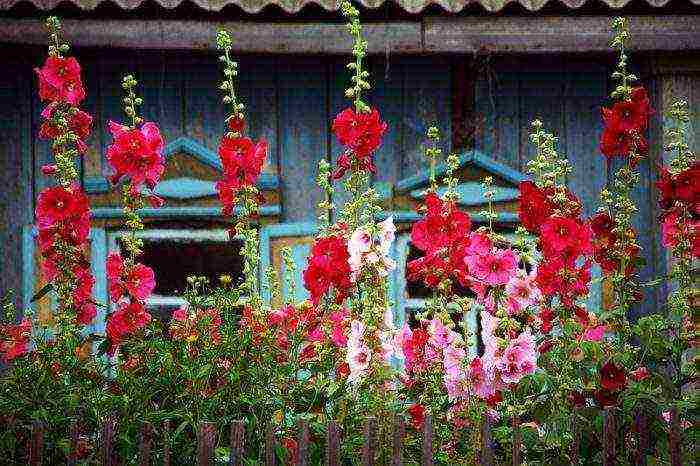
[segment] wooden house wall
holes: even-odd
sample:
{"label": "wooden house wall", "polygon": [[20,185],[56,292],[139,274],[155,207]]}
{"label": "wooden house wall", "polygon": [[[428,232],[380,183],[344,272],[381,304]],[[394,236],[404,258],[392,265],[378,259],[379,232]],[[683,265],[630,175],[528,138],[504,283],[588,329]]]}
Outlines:
{"label": "wooden house wall", "polygon": [[[390,126],[385,142],[376,155],[377,181],[395,182],[421,170],[425,166],[420,147],[426,127],[437,123],[445,136],[446,151],[458,129],[452,119],[455,89],[468,89],[469,113],[477,123],[472,146],[522,172],[532,151],[527,140],[529,122],[537,115],[559,135],[562,149],[575,167],[569,185],[582,197],[587,214],[595,211],[597,194],[610,175],[595,145],[600,131],[599,108],[608,91],[608,63],[597,58],[574,61],[560,55],[533,62],[532,57],[496,60],[466,76],[454,74],[456,64],[467,59],[433,56],[383,56],[370,59],[374,87],[369,100],[377,105]],[[280,222],[311,222],[316,218],[315,206],[321,196],[315,184],[316,164],[320,159],[335,160],[340,150],[330,131],[331,118],[346,104],[343,95],[348,77],[342,58],[321,56],[245,56],[240,59],[241,93],[249,108],[249,135],[268,138],[270,155],[266,169],[279,174],[282,211]],[[137,75],[145,102],[143,114],[160,125],[167,141],[185,135],[215,151],[224,128],[223,110],[216,86],[221,72],[215,54],[188,52],[78,50],[88,94],[85,106],[95,117],[96,129],[89,143],[90,152],[80,169],[84,179],[104,174],[103,152],[109,141],[104,124],[109,119],[122,119],[120,79],[127,72]],[[0,194],[4,222],[0,234],[2,265],[0,290],[21,289],[22,283],[22,227],[31,224],[34,199],[46,182],[39,168],[50,159],[47,143],[36,140],[41,108],[35,93],[32,69],[43,61],[41,48],[0,47],[6,72],[0,73],[0,175],[4,184]],[[654,160],[641,166],[644,181],[637,194],[641,206],[638,223],[649,264],[643,275],[650,278],[663,264],[656,243],[652,187]],[[700,91],[692,99],[700,109]]]}

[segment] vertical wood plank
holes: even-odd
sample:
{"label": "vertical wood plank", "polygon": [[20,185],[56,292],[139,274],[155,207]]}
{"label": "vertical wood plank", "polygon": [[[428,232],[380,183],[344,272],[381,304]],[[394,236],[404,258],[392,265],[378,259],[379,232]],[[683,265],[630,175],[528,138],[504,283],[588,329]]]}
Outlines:
{"label": "vertical wood plank", "polygon": [[82,178],[100,176],[103,172],[101,148],[102,148],[102,137],[101,126],[103,122],[100,109],[100,88],[99,84],[100,76],[100,64],[99,53],[95,51],[85,51],[81,50],[78,57],[81,62],[82,72],[82,79],[86,93],[86,98],[82,105],[82,109],[88,113],[93,117],[93,121],[92,132],[90,136],[85,142],[87,146],[87,151],[82,158]]}
{"label": "vertical wood plank", "polygon": [[104,421],[101,431],[100,460],[102,466],[112,466],[112,456],[113,444],[115,429],[115,418],[111,416]]}
{"label": "vertical wood plank", "polygon": [[240,95],[247,108],[246,113],[248,122],[247,134],[254,140],[265,139],[268,144],[268,156],[264,170],[275,174],[279,173],[278,160],[278,122],[277,81],[275,60],[271,57],[257,56],[246,56],[239,59],[239,69]]}
{"label": "vertical wood plank", "polygon": [[149,466],[151,463],[151,454],[153,427],[149,422],[144,422],[141,427],[140,437],[139,442],[139,466]]}
{"label": "vertical wood plank", "polygon": [[494,466],[494,455],[493,442],[491,432],[491,421],[488,416],[484,416],[481,429],[481,441],[480,464],[482,466]]}
{"label": "vertical wood plank", "polygon": [[404,103],[403,122],[404,126],[403,143],[403,155],[401,171],[401,177],[404,178],[420,172],[426,168],[427,164],[423,152],[423,145],[427,128],[433,125],[438,127],[443,138],[443,150],[445,154],[449,153],[451,142],[451,75],[449,62],[441,58],[435,57],[407,57],[402,61],[404,69]]}
{"label": "vertical wood plank", "polygon": [[310,436],[309,427],[308,421],[304,419],[300,419],[298,426],[299,431],[298,434],[298,457],[297,462],[298,466],[309,466],[309,440]]}
{"label": "vertical wood plank", "polygon": [[69,429],[69,452],[68,456],[67,461],[68,466],[74,466],[78,464],[78,450],[79,434],[78,421],[77,419],[73,419],[70,424]]}
{"label": "vertical wood plank", "polygon": [[40,65],[36,50],[19,49],[15,46],[2,46],[0,52],[4,58],[4,71],[0,76],[0,105],[5,111],[0,112],[0,180],[3,187],[0,191],[0,216],[5,219],[6,225],[0,229],[0,268],[3,272],[0,276],[0,289],[3,293],[15,290],[13,301],[19,312],[25,304],[22,299],[24,293],[29,290],[23,289],[23,283],[32,283],[25,275],[28,264],[24,263],[22,258],[23,226],[33,222],[33,181],[34,173],[33,154],[34,134],[32,125],[33,115],[32,104],[36,79],[31,67]]}
{"label": "vertical wood plank", "polygon": [[210,422],[201,422],[198,429],[197,438],[197,466],[211,466],[213,461],[213,456],[216,439],[216,427],[214,423]]}
{"label": "vertical wood plank", "polygon": [[[121,123],[126,122],[126,116],[122,110],[123,89],[121,84],[123,76],[127,74],[137,74],[137,60],[133,51],[122,50],[100,53],[99,64],[99,104],[101,120],[95,122],[94,131],[101,132],[100,141],[102,146],[101,151],[103,172],[109,173],[105,157],[107,146],[111,144],[113,140],[107,126],[109,120]],[[143,89],[140,85],[136,92],[140,93]],[[137,80],[140,78],[135,76]]]}
{"label": "vertical wood plank", "polygon": [[336,421],[329,421],[327,427],[325,453],[325,466],[339,466],[340,464],[339,460],[340,438],[339,428]]}
{"label": "vertical wood plank", "polygon": [[422,440],[422,466],[433,466],[433,436],[434,434],[433,429],[433,425],[432,416],[426,415],[424,421],[423,425]]}
{"label": "vertical wood plank", "polygon": [[238,420],[231,423],[230,438],[230,451],[229,466],[242,466],[245,453],[245,430],[244,423],[242,420]]}
{"label": "vertical wood plank", "polygon": [[268,422],[266,430],[265,443],[265,466],[276,466],[276,448],[275,427],[272,422]]}
{"label": "vertical wood plank", "polygon": [[614,414],[610,408],[606,408],[603,413],[603,466],[614,466],[616,463],[616,427]]}
{"label": "vertical wood plank", "polygon": [[362,466],[372,466],[375,464],[376,432],[377,422],[375,417],[368,417],[365,422],[364,429],[364,441],[362,451],[362,457],[361,462]]}
{"label": "vertical wood plank", "polygon": [[[329,155],[333,172],[336,167],[338,158],[343,154],[344,148],[338,141],[336,137],[332,132],[332,122],[339,113],[345,109],[352,106],[352,101],[346,98],[344,94],[346,89],[350,84],[351,72],[345,66],[346,61],[342,58],[331,58],[328,64],[328,131]],[[343,207],[351,196],[344,186],[344,180],[347,179],[348,173],[343,179],[335,182],[334,187],[335,190],[333,200],[335,207],[336,216],[341,212]]]}
{"label": "vertical wood plank", "polygon": [[512,466],[521,466],[521,445],[522,441],[520,425],[520,420],[519,415],[515,414],[512,419],[512,430],[513,434],[512,451]]}
{"label": "vertical wood plank", "polygon": [[217,153],[220,140],[225,133],[225,108],[222,102],[222,95],[218,88],[219,82],[223,75],[221,64],[215,55],[200,53],[188,53],[181,58],[181,68],[183,77],[184,97],[184,134]]}
{"label": "vertical wood plank", "polygon": [[171,420],[166,420],[163,424],[163,466],[170,466],[171,462]]}
{"label": "vertical wood plank", "polygon": [[671,411],[671,415],[669,435],[669,450],[671,466],[682,466],[682,446],[680,424],[679,414],[677,408],[673,408]]}
{"label": "vertical wood plank", "polygon": [[[144,102],[140,109],[145,121],[155,122],[159,127],[166,144],[183,134],[184,127],[183,90],[183,76],[179,59],[182,54],[178,52],[159,50],[138,50],[136,54],[136,64],[134,74],[139,84],[136,92],[143,97]],[[215,57],[211,56],[212,61],[215,61]],[[212,88],[209,92],[216,92]]]}
{"label": "vertical wood plank", "polygon": [[28,460],[28,466],[41,466],[43,461],[44,443],[45,424],[40,421],[33,421],[32,427]]}
{"label": "vertical wood plank", "polygon": [[393,421],[392,450],[392,459],[391,466],[403,466],[403,441],[405,434],[405,423],[403,417],[395,413]]}
{"label": "vertical wood plank", "polygon": [[316,207],[321,198],[321,193],[315,182],[318,160],[328,159],[328,143],[327,139],[329,123],[327,81],[327,68],[319,58],[299,58],[292,60],[288,58],[281,59],[278,63],[279,83],[280,169],[282,204],[282,218],[284,222],[305,221],[313,221],[317,218]]}
{"label": "vertical wood plank", "polygon": [[638,441],[634,459],[636,466],[646,466],[646,454],[649,444],[649,440],[647,420],[645,414],[639,410],[635,415],[634,425]]}
{"label": "vertical wood plank", "polygon": [[374,155],[374,161],[377,171],[374,177],[374,181],[394,183],[398,181],[400,177],[403,142],[403,75],[403,68],[400,57],[375,56],[370,58],[369,68],[373,86],[368,97],[369,104],[378,109],[382,119],[389,125],[381,145]]}

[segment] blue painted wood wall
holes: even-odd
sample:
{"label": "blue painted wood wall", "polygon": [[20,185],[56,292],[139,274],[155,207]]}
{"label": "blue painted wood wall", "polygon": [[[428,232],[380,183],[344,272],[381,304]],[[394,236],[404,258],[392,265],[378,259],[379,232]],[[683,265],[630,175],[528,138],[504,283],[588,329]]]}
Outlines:
{"label": "blue painted wood wall", "polygon": [[[384,144],[376,155],[377,181],[395,182],[416,173],[426,166],[419,147],[427,126],[438,124],[448,142],[453,131],[452,108],[453,88],[464,86],[474,90],[470,111],[479,122],[473,147],[522,172],[532,152],[527,139],[529,121],[538,116],[560,136],[560,146],[570,159],[575,170],[570,180],[571,187],[584,201],[586,213],[592,213],[597,205],[597,194],[609,175],[595,144],[600,131],[599,108],[608,91],[608,66],[597,58],[575,60],[561,56],[493,59],[488,73],[480,71],[462,82],[453,82],[455,57],[374,57],[370,60],[374,88],[370,98],[391,125]],[[320,195],[314,182],[318,159],[334,160],[341,151],[330,132],[331,119],[345,105],[343,93],[348,77],[342,58],[315,56],[245,56],[241,58],[241,92],[249,108],[249,132],[255,137],[265,136],[270,144],[269,170],[279,173],[283,222],[308,222],[316,220],[315,205]],[[84,67],[84,79],[89,95],[85,105],[100,126],[108,119],[122,119],[120,76],[132,71],[143,84],[140,89],[145,98],[144,115],[160,124],[167,141],[185,135],[215,151],[224,128],[223,112],[216,84],[219,78],[219,65],[214,54],[187,52],[79,50],[78,55]],[[2,259],[0,292],[22,287],[21,228],[31,223],[34,198],[45,182],[38,169],[49,159],[48,145],[36,139],[41,104],[37,101],[31,69],[43,62],[42,48],[11,49],[0,47],[4,65],[10,72],[0,73],[0,198],[4,222],[0,232]],[[653,164],[641,166],[645,181],[638,191],[641,212],[637,224],[649,263],[643,277],[650,277],[664,265],[656,244],[652,188]],[[81,168],[85,178],[101,174],[105,166],[99,162],[110,139],[98,126],[89,143],[93,158],[88,157]],[[700,91],[693,97],[696,108],[700,101]],[[342,203],[342,191],[336,199]]]}

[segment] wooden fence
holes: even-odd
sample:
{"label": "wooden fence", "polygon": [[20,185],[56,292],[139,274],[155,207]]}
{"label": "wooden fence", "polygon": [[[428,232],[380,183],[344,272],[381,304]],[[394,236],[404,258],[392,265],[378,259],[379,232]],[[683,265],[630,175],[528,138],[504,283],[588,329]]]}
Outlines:
{"label": "wooden fence", "polygon": [[[215,461],[214,455],[218,435],[215,423],[203,422],[198,426],[197,437],[196,466],[212,466],[222,463]],[[612,466],[618,464],[616,458],[618,445],[615,418],[610,411],[605,410],[603,424],[603,466]],[[243,466],[246,447],[244,421],[235,421],[230,425],[228,466]],[[646,452],[650,444],[646,420],[643,415],[636,415],[632,433],[636,437],[635,450],[628,453],[634,465],[646,465]],[[116,423],[115,418],[108,418],[102,426],[99,437],[99,461],[102,466],[116,466],[113,457],[113,446]],[[340,466],[341,429],[335,421],[329,421],[326,430],[324,466]],[[360,463],[364,466],[374,466],[377,450],[377,419],[368,417],[364,426],[364,440]],[[27,465],[39,466],[43,464],[45,424],[35,420],[27,449]],[[391,439],[391,466],[403,466],[405,422],[401,416],[394,416]],[[495,453],[491,430],[491,424],[487,418],[481,427],[481,445],[477,452],[476,463],[482,466],[495,466]],[[677,411],[672,411],[668,441],[671,466],[682,466],[680,425]],[[154,427],[145,422],[140,428],[138,466],[149,466],[153,464],[151,454],[154,441]],[[421,462],[422,466],[434,466],[433,423],[431,416],[426,416],[422,429]],[[301,420],[298,426],[298,456],[296,462],[297,466],[309,466],[310,433],[307,421]],[[523,464],[521,426],[518,416],[512,420],[512,466]],[[270,423],[265,434],[265,466],[277,466],[277,459],[275,453],[277,442],[274,426]],[[171,466],[173,457],[170,448],[171,425],[169,421],[164,421],[162,438],[158,439],[163,442],[163,466]],[[574,438],[569,455],[572,465],[579,464],[580,431],[573,427]],[[71,451],[77,451],[79,438],[77,423],[73,423],[70,432]],[[77,466],[77,460],[69,460],[68,466]]]}

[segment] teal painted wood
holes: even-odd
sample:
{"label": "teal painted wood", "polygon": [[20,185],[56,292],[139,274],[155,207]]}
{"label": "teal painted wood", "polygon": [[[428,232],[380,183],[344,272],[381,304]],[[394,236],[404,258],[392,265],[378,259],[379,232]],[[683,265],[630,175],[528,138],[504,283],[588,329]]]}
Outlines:
{"label": "teal painted wood", "polygon": [[410,242],[410,234],[402,234],[397,236],[394,248],[397,267],[393,274],[394,289],[393,292],[393,299],[395,303],[395,311],[394,320],[397,327],[401,327],[407,320],[408,299],[407,292],[406,267],[406,260],[409,254]]}
{"label": "teal painted wood", "polygon": [[[338,158],[343,154],[344,148],[339,143],[336,137],[332,132],[332,122],[339,113],[345,109],[352,106],[352,101],[345,97],[345,89],[349,87],[350,83],[351,73],[345,66],[347,61],[343,58],[334,58],[329,60],[328,67],[329,117],[329,128],[328,139],[330,160],[332,165],[332,171],[336,168]],[[334,184],[335,191],[333,198],[337,218],[346,202],[352,197],[346,189],[342,180]]]}
{"label": "teal painted wood", "polygon": [[283,60],[278,63],[279,103],[281,189],[283,222],[311,221],[317,217],[316,207],[321,198],[321,192],[315,182],[318,161],[324,158],[328,160],[328,132],[329,124],[327,78],[326,67],[320,58],[300,57],[292,61]]}
{"label": "teal painted wood", "polygon": [[0,230],[0,296],[4,296],[13,291],[13,301],[21,313],[23,303],[22,292],[27,273],[23,265],[28,265],[22,254],[24,242],[23,227],[32,222],[33,202],[33,187],[32,180],[34,172],[32,146],[32,112],[30,95],[34,81],[31,67],[35,64],[32,58],[20,54],[15,56],[10,50],[0,47],[0,52],[5,56],[14,58],[4,64],[4,71],[0,76],[0,146],[0,182],[3,186],[0,190],[0,216],[3,220],[3,226]]}
{"label": "teal painted wood", "polygon": [[253,140],[266,139],[268,146],[268,156],[266,170],[274,174],[279,173],[278,117],[277,83],[277,76],[275,58],[263,56],[244,56],[239,59],[239,70],[240,94],[247,108],[248,127],[246,132]]}
{"label": "teal painted wood", "polygon": [[22,274],[21,287],[19,291],[21,297],[22,309],[28,309],[33,308],[31,301],[34,294],[35,272],[35,265],[34,256],[35,242],[34,227],[30,225],[24,225],[21,229],[22,233],[21,254],[21,270]]}
{"label": "teal painted wood", "polygon": [[225,108],[222,102],[222,95],[218,88],[222,73],[220,64],[215,55],[202,53],[189,53],[183,55],[180,61],[180,67],[184,83],[183,113],[185,117],[184,124],[184,133],[192,139],[198,141],[216,154],[218,149],[219,143],[226,130],[225,116]]}
{"label": "teal painted wood", "polygon": [[[138,210],[138,214],[144,218],[177,219],[192,218],[196,218],[200,217],[205,218],[224,218],[220,207],[165,207],[161,208],[146,208]],[[92,210],[92,218],[97,219],[123,218],[124,214],[121,208],[100,207]],[[280,214],[281,210],[279,205],[265,205],[260,208],[259,213],[262,216],[276,216]],[[234,210],[234,216],[240,213],[239,207]]]}
{"label": "teal painted wood", "polygon": [[95,284],[93,288],[93,298],[98,305],[96,318],[95,318],[87,331],[90,333],[104,334],[105,330],[106,316],[106,312],[109,301],[106,271],[107,247],[107,239],[106,230],[99,228],[92,228],[90,232],[90,249],[91,271],[95,279]]}
{"label": "teal painted wood", "polygon": [[[137,91],[143,98],[144,102],[140,110],[145,121],[154,121],[159,127],[163,138],[166,144],[180,136],[184,133],[184,126],[183,99],[184,94],[183,85],[184,75],[181,71],[181,53],[170,51],[138,50],[132,72],[139,83]],[[215,57],[210,55],[211,60],[215,62]]]}
{"label": "teal painted wood", "polygon": [[394,183],[399,180],[401,175],[399,162],[402,158],[403,144],[403,119],[404,105],[403,78],[404,72],[400,57],[375,56],[370,58],[369,65],[373,87],[369,93],[368,100],[372,106],[378,109],[382,118],[389,126],[381,145],[374,155],[374,160],[377,171],[374,177],[375,181]]}
{"label": "teal painted wood", "polygon": [[503,65],[497,63],[493,65],[489,64],[477,67],[482,73],[476,80],[474,92],[474,110],[476,131],[474,140],[476,149],[491,155],[496,160],[502,162],[513,168],[519,168],[520,136],[521,129],[524,124],[520,117],[520,94],[519,90],[520,82],[518,75],[503,69]]}
{"label": "teal painted wood", "polygon": [[[476,206],[488,204],[485,195],[487,190],[481,182],[468,182],[459,184],[454,188],[459,197],[459,204],[465,206]],[[494,194],[491,198],[491,202],[500,202],[517,200],[519,196],[519,190],[516,188],[499,187],[494,190]],[[425,189],[411,190],[411,197],[418,200],[424,199],[426,195]],[[436,190],[441,197],[447,192],[447,188],[443,187]]]}
{"label": "teal painted wood", "polygon": [[[271,297],[269,284],[266,282],[265,273],[272,266],[271,247],[271,240],[277,238],[289,238],[310,236],[315,234],[318,230],[317,225],[312,222],[298,222],[294,223],[283,223],[264,226],[260,231],[260,263],[259,278],[261,285],[261,293],[264,301],[269,304]],[[297,290],[297,296],[308,296],[298,294],[306,291],[303,286],[303,282],[301,274],[306,265],[306,261],[309,251],[304,252],[302,247],[298,247],[293,250],[297,272],[295,279],[295,286]],[[286,285],[284,285],[284,276],[279,277],[286,290]]]}
{"label": "teal painted wood", "polygon": [[442,141],[441,145],[445,154],[449,154],[451,143],[451,74],[449,62],[435,57],[408,57],[402,60],[404,88],[403,92],[404,100],[402,125],[403,133],[403,154],[401,164],[401,178],[422,172],[427,165],[423,151],[423,145],[427,128],[431,126],[437,126],[442,136]]}

